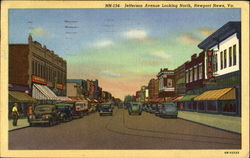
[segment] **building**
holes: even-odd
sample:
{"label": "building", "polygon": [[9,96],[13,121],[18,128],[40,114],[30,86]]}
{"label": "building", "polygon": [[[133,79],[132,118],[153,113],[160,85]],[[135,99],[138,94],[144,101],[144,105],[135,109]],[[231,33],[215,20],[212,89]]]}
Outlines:
{"label": "building", "polygon": [[168,97],[174,97],[176,92],[175,91],[176,88],[175,87],[176,83],[175,85],[175,79],[174,70],[168,70],[166,67],[165,69],[161,69],[157,76],[157,77],[159,81],[159,97],[162,98],[166,99]]}
{"label": "building", "polygon": [[[205,62],[206,70],[205,68],[206,74],[205,78],[209,81],[206,85],[204,93],[200,96],[194,99],[203,106],[203,111],[206,112],[219,113],[226,114],[241,115],[241,22],[228,22],[204,40],[198,45],[199,48],[206,52],[205,56],[206,64]],[[211,98],[210,94],[216,94],[218,93],[217,97]]]}
{"label": "building", "polygon": [[176,96],[184,96],[185,94],[186,89],[185,84],[185,64],[183,64],[174,70],[176,85]]}
{"label": "building", "polygon": [[149,91],[147,86],[142,86],[140,92],[140,102],[147,102],[149,98]]}
{"label": "building", "polygon": [[86,80],[87,84],[87,96],[92,99],[94,98],[94,86],[95,86],[92,80]]}
{"label": "building", "polygon": [[9,85],[11,89],[15,89],[16,86],[26,87],[26,93],[39,100],[56,100],[56,95],[61,96],[66,96],[66,84],[67,68],[67,64],[65,60],[57,55],[52,50],[47,49],[45,45],[43,46],[38,42],[33,40],[31,34],[28,38],[28,44],[9,44]]}
{"label": "building", "polygon": [[136,91],[135,99],[136,97],[135,101],[136,99],[136,102],[140,102],[141,91]]}
{"label": "building", "polygon": [[203,50],[197,57],[197,54],[193,54],[191,57],[191,61],[186,62],[185,65],[185,79],[186,85],[185,83],[186,90],[186,94],[192,95],[199,94],[202,92],[203,92],[204,83],[205,79],[205,53]]}
{"label": "building", "polygon": [[155,88],[156,90],[155,86],[156,84],[155,83],[155,79],[154,78],[150,80],[148,84],[149,98],[150,99],[156,98],[155,97],[155,95],[154,97],[155,93]]}
{"label": "building", "polygon": [[74,97],[84,97],[85,93],[86,95],[87,89],[87,82],[85,80],[81,79],[67,79],[67,96]]}

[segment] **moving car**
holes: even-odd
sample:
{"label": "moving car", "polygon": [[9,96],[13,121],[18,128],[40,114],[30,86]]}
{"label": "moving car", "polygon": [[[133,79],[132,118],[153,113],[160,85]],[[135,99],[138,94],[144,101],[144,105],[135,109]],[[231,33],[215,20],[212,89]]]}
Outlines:
{"label": "moving car", "polygon": [[111,115],[112,117],[113,111],[112,107],[110,103],[101,103],[103,104],[99,104],[99,109],[98,107],[99,113],[100,116],[104,115],[108,114],[106,115]]}
{"label": "moving car", "polygon": [[118,104],[118,109],[122,109],[123,107],[123,103],[121,102],[119,103]]}
{"label": "moving car", "polygon": [[58,103],[60,104],[56,104],[59,117],[60,121],[63,122],[71,121],[73,119],[72,104],[62,103]]}
{"label": "moving car", "polygon": [[47,124],[48,126],[52,126],[58,123],[59,123],[59,118],[56,105],[47,104],[45,105],[38,105],[36,106],[32,115],[29,115],[29,119],[28,119],[30,126],[32,126],[36,124]]}
{"label": "moving car", "polygon": [[128,111],[129,115],[134,114],[136,114],[141,115],[142,111],[142,105],[139,103],[135,102],[131,102],[128,107]]}
{"label": "moving car", "polygon": [[73,115],[74,117],[78,117],[82,118],[83,116],[88,114],[88,102],[86,101],[76,101],[73,105]]}
{"label": "moving car", "polygon": [[163,104],[159,114],[160,117],[172,117],[177,118],[178,114],[177,104],[174,102],[167,102],[163,103]]}

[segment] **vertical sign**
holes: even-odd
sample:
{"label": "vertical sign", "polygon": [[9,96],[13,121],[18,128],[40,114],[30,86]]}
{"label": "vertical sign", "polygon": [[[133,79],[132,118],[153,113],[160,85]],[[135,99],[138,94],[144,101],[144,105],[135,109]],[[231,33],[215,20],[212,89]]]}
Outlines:
{"label": "vertical sign", "polygon": [[207,72],[208,80],[211,81],[215,82],[215,77],[213,75],[213,51],[209,51],[211,50],[207,51]]}

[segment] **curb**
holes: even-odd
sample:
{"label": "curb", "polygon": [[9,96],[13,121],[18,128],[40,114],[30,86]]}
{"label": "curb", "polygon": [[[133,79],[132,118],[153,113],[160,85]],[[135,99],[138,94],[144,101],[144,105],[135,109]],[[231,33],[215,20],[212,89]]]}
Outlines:
{"label": "curb", "polygon": [[194,123],[205,126],[212,128],[217,129],[228,132],[235,134],[241,135],[241,133],[233,131],[232,131],[225,129],[217,127],[216,127],[209,125],[199,122],[190,120],[183,118],[178,117],[178,119],[180,119]]}
{"label": "curb", "polygon": [[24,126],[22,127],[9,130],[7,131],[9,132],[21,129],[23,129],[31,126],[28,125],[26,126]]}

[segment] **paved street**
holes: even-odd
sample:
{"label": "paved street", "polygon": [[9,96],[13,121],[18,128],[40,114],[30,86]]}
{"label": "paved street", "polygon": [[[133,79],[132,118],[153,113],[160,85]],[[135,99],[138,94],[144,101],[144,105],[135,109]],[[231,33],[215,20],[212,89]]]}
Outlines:
{"label": "paved street", "polygon": [[145,112],[140,116],[136,115],[132,116],[128,115],[127,111],[115,108],[114,111],[113,116],[101,116],[97,113],[91,114],[80,119],[76,119],[70,122],[64,123],[51,127],[30,127],[9,132],[9,149],[89,149],[241,149],[241,135],[232,133],[217,129],[190,122],[182,119],[160,118]]}

